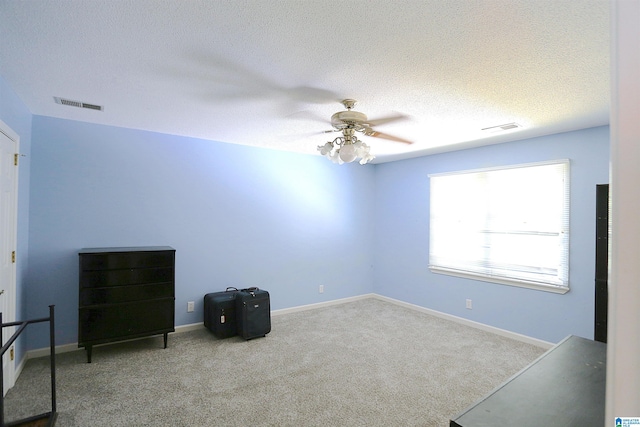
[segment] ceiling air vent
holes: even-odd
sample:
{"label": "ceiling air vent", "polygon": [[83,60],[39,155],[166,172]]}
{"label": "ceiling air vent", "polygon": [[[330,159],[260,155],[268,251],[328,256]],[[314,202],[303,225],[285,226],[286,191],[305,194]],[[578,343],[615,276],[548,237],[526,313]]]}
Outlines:
{"label": "ceiling air vent", "polygon": [[58,104],[76,107],[90,109],[92,110],[103,111],[104,107],[99,105],[92,104],[76,101],[66,99],[58,97],[54,97],[55,102]]}
{"label": "ceiling air vent", "polygon": [[519,124],[515,123],[509,123],[507,124],[506,124],[480,129],[484,132],[490,133],[501,132],[518,128],[522,127]]}

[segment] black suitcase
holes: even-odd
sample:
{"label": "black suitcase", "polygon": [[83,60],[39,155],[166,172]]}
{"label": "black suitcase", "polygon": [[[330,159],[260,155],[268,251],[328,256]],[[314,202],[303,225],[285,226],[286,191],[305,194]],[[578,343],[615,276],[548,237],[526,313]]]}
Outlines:
{"label": "black suitcase", "polygon": [[210,293],[204,296],[204,326],[212,332],[219,338],[225,338],[237,335],[236,318],[236,304],[235,300],[238,289],[229,286],[226,291]]}
{"label": "black suitcase", "polygon": [[237,330],[238,335],[248,340],[253,338],[262,337],[271,331],[270,306],[269,292],[255,288],[241,289],[236,295],[236,308]]}

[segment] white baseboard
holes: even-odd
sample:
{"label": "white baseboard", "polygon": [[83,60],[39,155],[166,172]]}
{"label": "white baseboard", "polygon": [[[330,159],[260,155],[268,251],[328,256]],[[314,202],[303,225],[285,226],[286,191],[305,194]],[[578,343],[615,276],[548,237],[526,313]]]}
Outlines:
{"label": "white baseboard", "polygon": [[204,323],[202,322],[197,322],[199,323],[195,323],[186,325],[176,326],[175,328],[175,332],[173,333],[179,333],[188,332],[204,328]]}
{"label": "white baseboard", "polygon": [[274,310],[271,313],[272,316],[276,316],[286,314],[300,312],[314,309],[342,304],[364,299],[371,298],[375,296],[375,294],[365,294],[361,295],[323,302],[305,305],[288,308],[284,309]]}
{"label": "white baseboard", "polygon": [[[26,360],[34,358],[49,356],[50,354],[50,348],[48,347],[32,350],[26,352]],[[69,344],[59,345],[55,347],[55,353],[58,354],[81,350],[76,343],[71,343]]]}
{"label": "white baseboard", "polygon": [[466,319],[427,308],[388,297],[376,294],[372,294],[374,298],[395,304],[403,307],[418,311],[458,323],[471,327],[509,338],[539,347],[547,350],[553,347],[555,344],[527,336]]}
{"label": "white baseboard", "polygon": [[28,359],[28,357],[26,354],[19,362],[16,366],[15,370],[14,375],[15,380],[17,380],[19,377]]}
{"label": "white baseboard", "polygon": [[[510,338],[546,349],[549,349],[555,345],[548,342],[469,320],[433,310],[377,294],[371,293],[357,296],[317,303],[276,310],[272,310],[271,315],[276,316],[292,313],[301,312],[329,306],[333,306],[369,298],[374,298],[428,314],[496,334]],[[50,354],[50,348],[44,348],[27,351],[25,356],[16,369],[16,380],[25,364],[28,359],[47,356]],[[182,333],[204,328],[203,323],[199,322],[175,327],[175,333]],[[82,350],[76,343],[73,343],[56,346],[56,354]]]}

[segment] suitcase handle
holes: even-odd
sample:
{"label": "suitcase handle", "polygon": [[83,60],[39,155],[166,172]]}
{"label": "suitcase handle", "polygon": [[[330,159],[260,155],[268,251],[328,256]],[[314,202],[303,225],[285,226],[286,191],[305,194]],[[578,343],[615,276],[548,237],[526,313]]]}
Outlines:
{"label": "suitcase handle", "polygon": [[238,291],[238,289],[234,287],[227,287],[225,291],[225,292],[234,291]]}
{"label": "suitcase handle", "polygon": [[242,291],[253,293],[259,290],[259,288],[257,287],[250,287],[248,288],[242,289]]}

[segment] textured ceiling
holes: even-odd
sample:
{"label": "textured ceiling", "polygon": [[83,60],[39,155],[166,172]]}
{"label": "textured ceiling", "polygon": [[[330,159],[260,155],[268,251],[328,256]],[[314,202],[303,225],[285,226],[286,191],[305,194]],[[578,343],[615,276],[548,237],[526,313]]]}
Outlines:
{"label": "textured ceiling", "polygon": [[[359,100],[355,109],[375,118],[401,112],[410,119],[381,126],[376,130],[414,141],[412,146],[364,136],[378,162],[609,124],[609,1],[603,0],[419,0],[415,1],[251,0],[130,0],[100,1],[0,0],[0,74],[34,114],[298,152],[317,154],[316,147],[334,137],[325,135],[332,114],[345,108],[338,102],[345,97]],[[54,96],[104,106],[102,112],[56,104]],[[501,133],[488,133],[480,129],[516,122],[522,127]]]}

